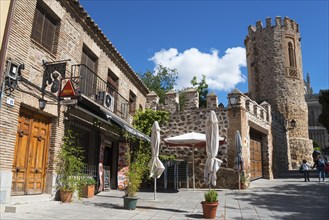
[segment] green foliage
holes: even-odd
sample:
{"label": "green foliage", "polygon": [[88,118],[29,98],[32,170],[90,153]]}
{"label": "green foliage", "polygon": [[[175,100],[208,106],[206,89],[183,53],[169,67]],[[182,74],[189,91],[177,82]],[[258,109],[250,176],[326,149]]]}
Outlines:
{"label": "green foliage", "polygon": [[139,76],[143,82],[149,89],[149,90],[153,91],[158,95],[160,99],[159,101],[160,103],[164,103],[165,97],[165,93],[174,88],[178,75],[177,70],[173,69],[170,69],[161,65],[159,65],[156,70],[156,71],[152,73],[148,70],[147,72],[143,74],[139,74]]}
{"label": "green foliage", "polygon": [[202,75],[202,78],[200,82],[197,81],[197,77],[195,75],[191,81],[191,83],[194,87],[197,86],[197,90],[199,94],[199,107],[206,107],[206,102],[208,91],[208,84],[206,82],[206,76],[204,75]]}
{"label": "green foliage", "polygon": [[315,141],[313,139],[313,150],[317,150],[321,152],[321,148],[319,144]]}
{"label": "green foliage", "polygon": [[145,109],[145,111],[139,110],[134,116],[134,127],[138,130],[149,136],[151,135],[152,127],[154,121],[158,121],[160,127],[166,122],[169,120],[170,113],[166,111],[155,111],[151,109]]}
{"label": "green foliage", "polygon": [[79,176],[85,164],[84,165],[83,158],[84,160],[83,153],[84,151],[81,146],[76,144],[76,139],[72,131],[68,130],[65,134],[63,138],[63,143],[59,152],[56,159],[56,164],[57,182],[57,188],[61,190],[68,191],[75,191],[79,189],[80,184],[80,180]]}
{"label": "green foliage", "polygon": [[88,176],[83,176],[80,178],[80,182],[82,186],[87,185],[94,185],[96,184],[96,180],[92,177]]}
{"label": "green foliage", "polygon": [[[152,127],[154,121],[158,121],[160,127],[169,120],[169,116],[170,116],[169,112],[165,111],[155,111],[151,109],[145,109],[144,112],[140,110],[134,115],[134,127],[138,130],[151,137]],[[151,146],[149,142],[140,141],[138,146],[136,142],[132,143],[133,148],[132,155],[128,155],[129,157],[129,161],[131,160],[140,165],[141,171],[142,181],[145,182],[149,179],[149,170],[148,163],[151,159],[152,155]]]}
{"label": "green foliage", "polygon": [[322,106],[322,110],[321,114],[320,114],[318,119],[322,126],[325,127],[329,135],[329,90],[320,90],[319,101],[319,102]]}
{"label": "green foliage", "polygon": [[[142,152],[140,150],[137,154],[137,159],[129,164],[129,169],[127,174],[128,178],[128,185],[126,189],[126,195],[129,197],[134,197],[139,190],[140,186],[141,186],[142,180],[143,175],[147,169],[147,163],[148,163],[146,155]],[[128,152],[127,151],[126,158],[128,162],[131,158],[130,157],[130,153]]]}
{"label": "green foliage", "polygon": [[179,102],[180,110],[184,110],[186,101],[186,96],[185,89],[181,90],[179,92]]}
{"label": "green foliage", "polygon": [[243,185],[244,184],[247,182],[247,178],[245,177],[244,173],[240,173],[240,181]]}
{"label": "green foliage", "polygon": [[159,159],[162,161],[168,161],[172,160],[172,161],[176,159],[176,155],[168,155],[170,156],[166,155],[159,155]]}
{"label": "green foliage", "polygon": [[217,202],[218,200],[218,193],[214,190],[213,189],[209,189],[204,195],[206,203],[207,202],[211,202],[209,203]]}

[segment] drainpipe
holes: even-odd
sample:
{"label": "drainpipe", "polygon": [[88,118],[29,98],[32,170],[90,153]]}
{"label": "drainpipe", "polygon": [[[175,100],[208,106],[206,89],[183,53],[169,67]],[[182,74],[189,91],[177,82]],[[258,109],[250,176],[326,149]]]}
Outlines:
{"label": "drainpipe", "polygon": [[[5,27],[3,39],[1,47],[0,56],[0,85],[1,85],[3,81],[4,73],[5,59],[8,45],[10,34],[12,27],[12,23],[14,12],[14,8],[17,0],[11,0],[8,12],[6,25]],[[0,97],[0,109],[3,95],[3,91],[2,91]],[[1,89],[3,90],[4,88]]]}

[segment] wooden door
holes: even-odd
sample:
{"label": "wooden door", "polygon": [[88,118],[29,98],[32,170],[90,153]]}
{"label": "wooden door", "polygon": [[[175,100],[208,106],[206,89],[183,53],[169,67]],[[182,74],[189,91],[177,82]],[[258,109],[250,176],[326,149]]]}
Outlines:
{"label": "wooden door", "polygon": [[12,171],[13,175],[12,188],[12,195],[37,194],[43,193],[45,184],[48,154],[48,150],[50,129],[50,120],[46,117],[23,110],[22,110],[19,115],[14,159]]}
{"label": "wooden door", "polygon": [[262,177],[262,157],[261,152],[262,154],[261,147],[261,142],[251,139],[250,144],[250,157],[251,175],[251,180],[257,179]]}

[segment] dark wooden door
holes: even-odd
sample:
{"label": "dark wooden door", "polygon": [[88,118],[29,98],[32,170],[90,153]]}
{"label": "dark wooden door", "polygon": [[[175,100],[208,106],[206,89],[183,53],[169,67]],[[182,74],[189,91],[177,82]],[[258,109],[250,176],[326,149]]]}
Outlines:
{"label": "dark wooden door", "polygon": [[262,161],[261,142],[254,140],[251,139],[250,144],[250,157],[251,175],[251,180],[255,179],[263,177],[262,176]]}
{"label": "dark wooden door", "polygon": [[19,118],[16,139],[15,151],[12,171],[13,175],[12,186],[12,195],[39,194],[44,192],[45,185],[49,143],[50,126],[50,122],[49,118],[23,110],[21,110]]}

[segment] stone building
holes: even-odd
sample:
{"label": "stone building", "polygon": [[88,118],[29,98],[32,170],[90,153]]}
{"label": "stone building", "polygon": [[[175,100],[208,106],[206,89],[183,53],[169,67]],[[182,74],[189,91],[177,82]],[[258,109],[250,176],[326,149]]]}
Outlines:
{"label": "stone building", "polygon": [[[207,99],[207,108],[199,108],[199,96],[196,89],[191,88],[185,91],[185,100],[184,105],[180,110],[178,93],[171,91],[166,93],[164,109],[162,109],[170,112],[170,118],[168,122],[161,127],[161,139],[194,131],[194,132],[205,133],[206,121],[211,109],[215,111],[219,122],[219,135],[225,138],[225,142],[219,146],[218,158],[223,161],[218,176],[217,187],[232,188],[237,188],[238,175],[234,169],[234,160],[236,156],[235,141],[235,135],[236,131],[240,131],[243,142],[242,153],[244,160],[244,174],[248,180],[252,180],[260,178],[273,178],[272,161],[273,152],[272,139],[272,129],[271,106],[265,102],[258,104],[236,89],[228,94],[228,98],[235,96],[238,101],[234,106],[230,105],[226,108],[218,104],[218,97],[213,93],[208,94]],[[176,154],[177,160],[188,164],[188,177],[192,177],[192,155],[194,150],[194,155],[196,187],[208,187],[205,183],[203,177],[204,165],[207,157],[205,148],[175,147],[168,147],[162,142],[162,153],[169,155]],[[156,105],[159,99],[157,95],[152,92],[147,97],[147,107],[156,109]],[[192,178],[186,179],[179,178],[176,182],[188,182],[189,186],[192,186]],[[281,132],[280,127],[277,133]]]}
{"label": "stone building", "polygon": [[272,25],[271,18],[267,18],[265,27],[263,27],[262,22],[258,21],[255,26],[249,26],[248,30],[248,34],[245,39],[246,52],[247,56],[248,79],[249,97],[259,103],[265,101],[272,105],[272,113],[273,125],[281,126],[277,119],[282,118],[286,121],[286,125],[282,125],[286,131],[280,135],[273,135],[274,157],[274,169],[275,173],[280,173],[297,168],[299,164],[304,158],[311,162],[312,142],[309,138],[308,131],[308,111],[304,96],[304,90],[302,64],[301,41],[299,26],[295,21],[287,17],[282,20],[281,17],[275,17],[275,25]]}
{"label": "stone building", "polygon": [[[6,30],[8,35],[4,56],[1,65],[4,72],[1,98],[0,119],[0,149],[1,153],[0,166],[0,187],[1,209],[7,204],[19,201],[21,195],[35,195],[44,193],[50,197],[54,196],[56,174],[54,170],[55,165],[54,160],[61,145],[61,141],[65,130],[72,129],[78,137],[79,143],[85,150],[86,173],[97,179],[98,189],[103,190],[105,186],[113,188],[118,186],[117,177],[119,168],[123,165],[119,157],[127,145],[123,134],[128,131],[142,139],[150,140],[131,126],[132,116],[137,109],[144,108],[148,90],[132,69],[92,19],[77,1],[57,0],[20,0],[11,2],[11,8]],[[104,169],[103,176],[107,175],[107,179],[101,177],[99,167]]]}
{"label": "stone building", "polygon": [[319,102],[319,94],[317,93],[313,93],[313,90],[311,86],[311,82],[309,74],[307,72],[307,77],[305,83],[305,98],[308,108],[308,121],[309,129],[308,127],[309,135],[310,139],[311,139],[317,143],[323,150],[329,147],[329,141],[328,132],[325,127],[324,127],[319,123],[318,118],[322,111],[322,106]]}

